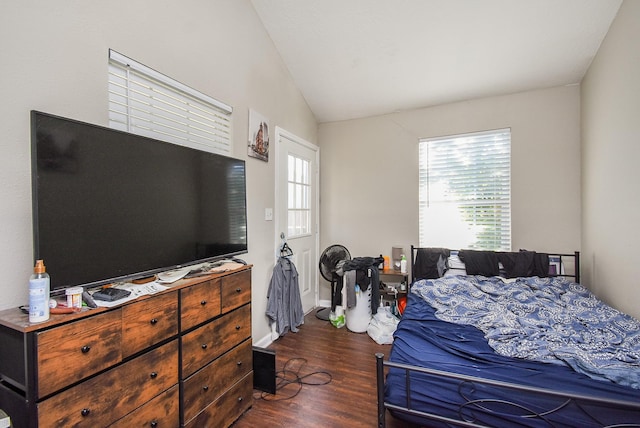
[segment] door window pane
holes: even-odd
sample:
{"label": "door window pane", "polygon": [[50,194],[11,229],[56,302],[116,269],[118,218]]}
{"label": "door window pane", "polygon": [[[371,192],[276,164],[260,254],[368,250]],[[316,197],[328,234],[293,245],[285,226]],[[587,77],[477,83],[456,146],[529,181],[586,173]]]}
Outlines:
{"label": "door window pane", "polygon": [[311,195],[310,188],[311,183],[309,167],[310,163],[308,160],[289,154],[288,157],[288,187],[288,237],[294,237],[311,233],[311,220],[310,210],[311,206],[310,199]]}

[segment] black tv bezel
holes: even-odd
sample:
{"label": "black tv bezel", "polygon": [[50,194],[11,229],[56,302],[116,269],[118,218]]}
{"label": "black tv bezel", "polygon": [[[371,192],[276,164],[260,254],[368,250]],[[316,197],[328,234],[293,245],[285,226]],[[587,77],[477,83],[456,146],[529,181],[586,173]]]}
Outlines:
{"label": "black tv bezel", "polygon": [[[94,289],[109,284],[128,282],[139,279],[153,276],[159,273],[226,259],[233,259],[242,263],[246,262],[234,257],[248,253],[248,244],[249,240],[247,195],[246,184],[247,179],[246,160],[209,152],[192,147],[182,146],[187,149],[208,153],[232,159],[241,162],[244,166],[244,181],[245,185],[244,196],[245,218],[245,248],[240,250],[209,257],[194,260],[179,264],[164,266],[146,270],[129,273],[80,284],[68,284],[51,287],[51,295],[56,295],[62,292],[67,288],[75,286],[80,286],[86,289]],[[35,110],[31,110],[30,114],[31,174],[32,198],[32,218],[33,252],[34,260],[42,259],[39,252],[38,201],[37,132],[36,119],[38,115],[59,120],[73,123],[78,125],[101,129],[116,134],[121,134],[138,139],[148,140],[168,144],[174,144],[169,142],[141,135],[131,133],[75,119]]]}

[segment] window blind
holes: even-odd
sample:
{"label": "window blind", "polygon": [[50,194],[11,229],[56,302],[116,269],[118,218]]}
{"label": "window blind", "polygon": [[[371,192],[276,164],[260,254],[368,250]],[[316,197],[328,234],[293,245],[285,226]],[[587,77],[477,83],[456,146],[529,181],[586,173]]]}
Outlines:
{"label": "window blind", "polygon": [[420,140],[419,145],[419,240],[420,246],[437,246],[457,248],[510,251],[511,243],[510,170],[510,149],[511,143],[510,128]]}
{"label": "window blind", "polygon": [[231,155],[233,151],[232,140],[232,107],[168,77],[113,50],[109,50],[109,123],[112,128],[150,137],[181,145],[226,155]]}

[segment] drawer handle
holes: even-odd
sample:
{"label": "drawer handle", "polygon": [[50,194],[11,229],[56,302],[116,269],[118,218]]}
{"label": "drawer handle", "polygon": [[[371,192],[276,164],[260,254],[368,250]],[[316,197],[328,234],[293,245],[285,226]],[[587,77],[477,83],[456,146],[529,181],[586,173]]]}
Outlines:
{"label": "drawer handle", "polygon": [[237,366],[240,366],[244,363],[242,361],[238,361],[237,364]]}
{"label": "drawer handle", "polygon": [[241,326],[240,325],[236,325],[235,329],[238,330],[242,329],[241,328]]}
{"label": "drawer handle", "polygon": [[203,300],[199,303],[203,306],[207,304],[207,301],[205,300]]}
{"label": "drawer handle", "polygon": [[157,372],[151,372],[150,374],[150,378],[153,379],[157,378],[158,374]]}
{"label": "drawer handle", "polygon": [[238,397],[237,401],[240,402],[244,401],[243,400],[243,397]]}
{"label": "drawer handle", "polygon": [[89,352],[91,348],[90,346],[86,345],[81,348],[81,352],[85,354]]}
{"label": "drawer handle", "polygon": [[90,413],[90,409],[86,408],[84,408],[81,410],[81,414],[83,417],[87,417]]}
{"label": "drawer handle", "polygon": [[235,291],[238,293],[240,293],[242,290],[239,286]]}
{"label": "drawer handle", "polygon": [[206,343],[201,345],[202,349],[207,349],[207,344]]}
{"label": "drawer handle", "polygon": [[204,391],[208,391],[209,390],[209,386],[208,385],[205,385],[204,387],[203,385],[203,389]]}
{"label": "drawer handle", "polygon": [[158,323],[158,319],[156,318],[154,318],[150,320],[150,322],[153,326],[154,325]]}
{"label": "drawer handle", "polygon": [[150,424],[150,425],[152,428],[156,428],[158,426],[158,422],[156,421],[152,421]]}

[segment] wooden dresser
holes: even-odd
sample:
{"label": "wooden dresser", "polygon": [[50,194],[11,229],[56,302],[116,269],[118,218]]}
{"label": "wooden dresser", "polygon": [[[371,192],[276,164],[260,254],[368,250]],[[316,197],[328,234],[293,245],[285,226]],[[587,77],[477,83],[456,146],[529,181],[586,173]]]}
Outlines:
{"label": "wooden dresser", "polygon": [[252,405],[253,381],[251,331],[251,266],[233,272],[183,280],[173,284],[169,290],[150,296],[145,296],[112,308],[99,308],[68,315],[54,315],[46,322],[30,325],[27,315],[14,308],[0,312],[0,408],[10,416],[14,428],[33,427],[95,427],[106,426],[129,427],[227,427]]}

